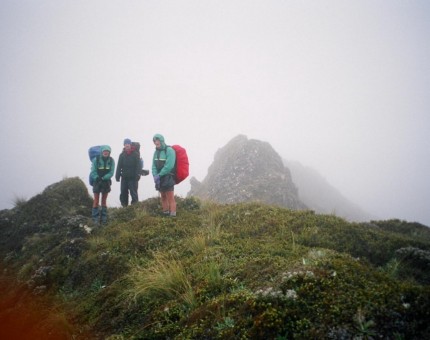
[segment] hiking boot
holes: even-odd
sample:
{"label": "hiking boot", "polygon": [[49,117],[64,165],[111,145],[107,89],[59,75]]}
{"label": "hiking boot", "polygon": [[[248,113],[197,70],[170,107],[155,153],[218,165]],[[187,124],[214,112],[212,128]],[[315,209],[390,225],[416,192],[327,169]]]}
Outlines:
{"label": "hiking boot", "polygon": [[172,217],[176,217],[176,212],[170,212],[169,216]]}
{"label": "hiking boot", "polygon": [[92,210],[92,219],[95,224],[99,224],[100,220],[100,215],[99,208],[97,207],[93,207]]}
{"label": "hiking boot", "polygon": [[101,212],[101,220],[102,224],[106,224],[108,219],[107,207],[102,207]]}

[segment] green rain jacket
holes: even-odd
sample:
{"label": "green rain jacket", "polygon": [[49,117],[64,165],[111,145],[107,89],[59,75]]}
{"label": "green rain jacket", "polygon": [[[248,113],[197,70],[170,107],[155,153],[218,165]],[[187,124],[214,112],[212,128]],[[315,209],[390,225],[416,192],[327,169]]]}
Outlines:
{"label": "green rain jacket", "polygon": [[153,176],[157,175],[162,176],[169,174],[173,174],[174,169],[176,160],[176,153],[171,147],[166,145],[164,138],[161,134],[157,134],[153,136],[153,140],[158,139],[161,143],[160,149],[156,149],[153,156],[152,168],[152,172]]}
{"label": "green rain jacket", "polygon": [[[112,157],[109,156],[106,160],[102,155],[103,151],[108,150],[111,154],[111,148],[107,145],[103,145],[101,148],[101,155],[97,157],[94,157],[92,164],[91,171],[91,176],[94,181],[99,177],[103,180],[109,180],[114,175],[115,167],[115,163]],[[97,164],[97,159],[99,160]]]}

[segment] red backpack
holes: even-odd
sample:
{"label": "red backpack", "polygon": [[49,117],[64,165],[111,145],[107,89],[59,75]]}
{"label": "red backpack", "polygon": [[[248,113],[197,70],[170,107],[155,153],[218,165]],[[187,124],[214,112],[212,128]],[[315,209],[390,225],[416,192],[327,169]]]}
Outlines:
{"label": "red backpack", "polygon": [[184,148],[179,145],[171,145],[172,149],[174,150],[176,154],[175,171],[175,183],[178,184],[188,177],[189,173],[189,162],[187,153],[185,148]]}

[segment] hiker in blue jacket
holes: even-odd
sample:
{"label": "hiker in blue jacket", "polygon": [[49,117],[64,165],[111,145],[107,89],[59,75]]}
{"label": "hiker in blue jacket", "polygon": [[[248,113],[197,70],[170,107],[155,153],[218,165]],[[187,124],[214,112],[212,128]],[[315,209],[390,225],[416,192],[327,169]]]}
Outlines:
{"label": "hiker in blue jacket", "polygon": [[135,204],[138,203],[138,182],[140,179],[142,169],[141,168],[141,162],[139,154],[132,147],[132,141],[127,138],[124,141],[124,147],[122,152],[119,157],[115,177],[117,182],[121,181],[120,203],[124,207],[128,206],[129,200],[129,193],[131,197],[131,204]]}
{"label": "hiker in blue jacket", "polygon": [[174,174],[174,170],[176,159],[176,153],[171,147],[166,145],[164,138],[161,134],[157,134],[152,138],[156,148],[153,157],[152,168],[152,172],[155,184],[155,188],[160,192],[163,212],[163,215],[174,217],[176,216],[176,203],[174,195],[174,187],[175,183]]}
{"label": "hiker in blue jacket", "polygon": [[[101,148],[101,155],[94,158],[92,164],[90,175],[94,181],[93,188],[94,198],[92,212],[92,218],[95,223],[99,223],[100,216],[103,224],[107,223],[108,214],[107,213],[107,200],[108,194],[111,190],[111,179],[114,174],[115,168],[115,163],[112,157],[110,157],[111,149],[109,145],[103,145]],[[102,195],[101,200],[101,212],[99,208],[100,193]]]}

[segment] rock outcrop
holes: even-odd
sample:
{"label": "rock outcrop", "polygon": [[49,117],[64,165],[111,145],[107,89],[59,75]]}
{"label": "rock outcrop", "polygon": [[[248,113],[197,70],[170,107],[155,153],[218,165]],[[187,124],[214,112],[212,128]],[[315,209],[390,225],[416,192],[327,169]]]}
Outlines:
{"label": "rock outcrop", "polygon": [[201,183],[195,178],[191,178],[191,189],[187,196],[195,196],[206,200],[210,200],[220,203],[234,203],[255,201],[296,209],[306,209],[305,205],[299,200],[298,191],[291,178],[290,171],[284,166],[281,158],[269,143],[251,139],[243,135],[238,135],[222,148],[216,152],[213,163],[209,168],[207,176]]}
{"label": "rock outcrop", "polygon": [[77,177],[65,179],[49,186],[41,193],[24,202],[19,202],[13,209],[0,211],[0,252],[9,252],[22,251],[24,244],[33,237],[44,237],[54,239],[63,240],[67,238],[79,237],[86,234],[83,226],[88,222],[92,205],[92,200],[84,183]]}

